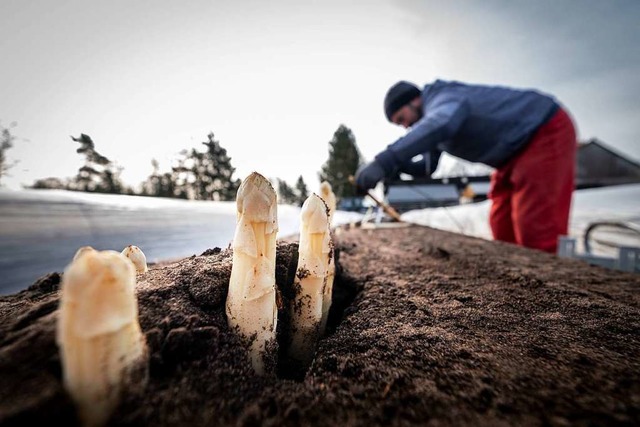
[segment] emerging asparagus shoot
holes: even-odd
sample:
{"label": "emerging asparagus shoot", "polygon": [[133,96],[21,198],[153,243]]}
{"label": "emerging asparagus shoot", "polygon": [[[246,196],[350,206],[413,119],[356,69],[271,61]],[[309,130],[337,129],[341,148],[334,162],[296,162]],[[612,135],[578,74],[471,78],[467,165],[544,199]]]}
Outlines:
{"label": "emerging asparagus shoot", "polygon": [[137,273],[144,273],[148,271],[145,255],[140,248],[134,245],[128,245],[122,252],[133,264],[135,268]]}
{"label": "emerging asparagus shoot", "polygon": [[326,205],[319,196],[313,194],[304,202],[301,212],[301,221],[299,245],[299,255],[296,278],[294,280],[295,295],[291,310],[291,342],[288,351],[290,357],[307,366],[313,357],[322,322],[324,293],[329,262],[332,254],[331,247],[331,240]]}
{"label": "emerging asparagus shoot", "polygon": [[[326,283],[324,290],[322,314],[322,319],[319,331],[320,335],[324,335],[329,312],[332,301],[333,285],[335,277],[335,257],[331,256],[329,260]],[[336,209],[336,198],[328,181],[323,181],[320,186],[320,195],[327,205],[329,226],[331,227],[333,215]]]}
{"label": "emerging asparagus shoot", "polygon": [[139,326],[137,300],[135,294],[135,272],[132,263],[119,252],[86,250],[77,256],[65,270],[62,283],[60,309],[57,327],[57,341],[61,354],[64,386],[78,407],[80,419],[84,425],[93,426],[105,425],[125,391],[129,392],[144,386],[146,379],[148,353],[144,337]]}
{"label": "emerging asparagus shoot", "polygon": [[271,368],[272,363],[267,363],[275,357],[277,314],[275,280],[277,220],[277,207],[276,194],[268,179],[253,171],[242,183],[237,194],[237,223],[233,243],[233,261],[226,306],[226,310],[229,326],[241,336],[247,345],[251,362],[256,373],[261,375]]}
{"label": "emerging asparagus shoot", "polygon": [[80,247],[76,252],[74,256],[73,261],[77,260],[78,258],[84,254],[89,252],[90,251],[95,251],[95,249],[93,247],[89,246],[82,246],[84,247]]}
{"label": "emerging asparagus shoot", "polygon": [[328,209],[328,217],[329,225],[331,226],[334,213],[336,209],[336,197],[332,190],[330,183],[326,181],[323,181],[320,186],[320,196],[326,204]]}

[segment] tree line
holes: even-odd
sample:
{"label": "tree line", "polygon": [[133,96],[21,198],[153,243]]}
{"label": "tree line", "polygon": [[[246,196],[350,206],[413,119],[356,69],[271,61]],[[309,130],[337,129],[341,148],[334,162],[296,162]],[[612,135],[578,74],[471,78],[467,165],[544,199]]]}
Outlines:
{"label": "tree line", "polygon": [[[37,180],[27,188],[40,189],[59,189],[110,194],[120,194],[200,200],[234,201],[241,180],[234,177],[235,169],[227,152],[215,138],[214,133],[210,132],[201,146],[181,151],[169,170],[161,171],[157,159],[151,159],[152,173],[135,190],[121,181],[121,175],[123,168],[114,161],[99,153],[93,140],[90,136],[83,133],[70,139],[76,146],[76,152],[83,157],[83,164],[78,170],[75,176],[69,178],[49,177]],[[329,142],[328,158],[318,174],[320,181],[328,181],[338,199],[356,197],[355,188],[349,180],[363,160],[352,131],[341,123]],[[277,177],[274,182],[281,203],[296,205],[300,206],[309,195],[309,190],[301,175],[293,186]],[[16,139],[12,131],[14,124],[7,129],[0,124],[0,183],[14,164],[7,161],[6,152],[13,147]]]}

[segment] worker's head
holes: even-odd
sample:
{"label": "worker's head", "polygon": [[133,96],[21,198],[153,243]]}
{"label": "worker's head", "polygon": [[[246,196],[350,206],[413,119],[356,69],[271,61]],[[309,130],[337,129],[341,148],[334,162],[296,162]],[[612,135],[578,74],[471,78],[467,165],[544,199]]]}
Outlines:
{"label": "worker's head", "polygon": [[384,104],[385,113],[388,120],[393,123],[407,128],[411,126],[422,117],[421,92],[418,87],[411,83],[404,81],[399,81],[390,88],[385,95]]}

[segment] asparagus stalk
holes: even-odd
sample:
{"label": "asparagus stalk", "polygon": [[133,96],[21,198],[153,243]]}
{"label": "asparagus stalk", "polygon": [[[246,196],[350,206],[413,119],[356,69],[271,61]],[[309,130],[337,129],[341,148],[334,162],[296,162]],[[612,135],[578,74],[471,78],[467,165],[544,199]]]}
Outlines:
{"label": "asparagus stalk", "polygon": [[319,196],[313,194],[304,202],[301,212],[301,222],[299,246],[299,255],[296,278],[294,280],[295,295],[291,311],[291,342],[288,350],[289,356],[305,365],[309,363],[313,356],[322,321],[324,296],[329,262],[331,257],[331,242],[326,205]]}
{"label": "asparagus stalk", "polygon": [[[335,257],[331,255],[329,261],[326,284],[324,289],[323,298],[322,319],[319,331],[320,335],[324,335],[329,312],[332,301],[333,285],[335,277]],[[323,181],[320,186],[321,197],[327,205],[329,226],[331,227],[333,215],[336,209],[336,198],[328,181]]]}
{"label": "asparagus stalk", "polygon": [[78,249],[75,254],[73,260],[74,261],[84,254],[90,251],[94,251],[95,249],[90,246],[83,246]]}
{"label": "asparagus stalk", "polygon": [[145,255],[140,248],[134,245],[128,245],[122,252],[133,264],[135,268],[137,273],[144,273],[148,271]]}
{"label": "asparagus stalk", "polygon": [[241,336],[247,345],[251,362],[256,373],[261,375],[271,368],[271,364],[266,362],[275,358],[277,314],[275,282],[276,237],[278,229],[276,193],[268,180],[260,174],[254,172],[242,182],[237,194],[237,222],[233,244],[233,261],[226,306],[226,310],[229,326]]}
{"label": "asparagus stalk", "polygon": [[57,326],[57,341],[61,354],[64,386],[78,407],[80,420],[87,426],[103,426],[119,402],[123,392],[137,389],[146,383],[148,351],[138,320],[138,310],[135,292],[135,272],[132,263],[120,253],[113,251],[83,250],[65,270],[62,283],[60,309]]}
{"label": "asparagus stalk", "polygon": [[336,197],[332,190],[330,183],[326,181],[323,181],[320,186],[320,196],[326,204],[328,209],[328,217],[329,225],[331,226],[334,213],[336,209]]}

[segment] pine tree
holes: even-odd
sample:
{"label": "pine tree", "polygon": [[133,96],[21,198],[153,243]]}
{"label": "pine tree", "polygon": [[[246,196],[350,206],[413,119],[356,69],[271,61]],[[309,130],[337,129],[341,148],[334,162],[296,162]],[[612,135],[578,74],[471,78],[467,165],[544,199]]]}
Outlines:
{"label": "pine tree", "polygon": [[361,156],[354,136],[351,130],[347,127],[341,124],[334,134],[332,139],[329,143],[329,157],[326,163],[322,167],[319,177],[321,182],[326,180],[330,183],[337,198],[356,196],[355,187],[349,180],[349,176],[354,176],[357,169],[361,162]]}
{"label": "pine tree", "polygon": [[80,191],[108,193],[115,194],[121,194],[125,189],[119,177],[123,168],[118,167],[110,160],[96,151],[94,142],[89,135],[81,134],[79,138],[71,137],[73,141],[78,142],[80,145],[76,152],[85,156],[85,163],[79,170],[77,175],[72,179],[69,189]]}
{"label": "pine tree", "polygon": [[297,199],[297,203],[300,207],[308,197],[309,195],[307,187],[304,181],[302,176],[299,176],[299,177],[296,182],[295,187]]}
{"label": "pine tree", "polygon": [[198,151],[194,148],[189,152],[183,152],[183,158],[179,160],[178,166],[173,168],[174,174],[177,174],[177,180],[178,194],[188,194],[190,198],[201,200],[216,200],[223,201],[234,200],[240,183],[239,179],[232,179],[235,169],[231,164],[231,158],[227,155],[227,151],[214,138],[214,133],[208,133],[208,141],[202,143],[207,147],[205,152]]}
{"label": "pine tree", "polygon": [[15,123],[12,123],[9,128],[0,127],[0,182],[2,177],[6,175],[8,170],[16,164],[14,163],[9,164],[7,161],[6,152],[12,147],[15,140],[15,136],[11,134],[11,128],[15,127]]}
{"label": "pine tree", "polygon": [[286,183],[286,181],[278,179],[278,197],[280,202],[284,204],[292,204],[294,205],[298,203],[298,198],[296,193],[294,189]]}
{"label": "pine tree", "polygon": [[147,194],[154,196],[160,196],[162,191],[161,186],[161,182],[159,170],[159,163],[154,157],[151,161],[152,168],[153,170],[151,175],[148,179],[148,186],[144,189]]}
{"label": "pine tree", "polygon": [[187,199],[190,198],[191,186],[193,179],[191,168],[188,164],[190,160],[190,152],[187,150],[181,150],[178,157],[175,161],[177,166],[173,166],[170,176],[175,185],[175,192],[178,198],[183,198]]}
{"label": "pine tree", "polygon": [[176,182],[176,175],[170,172],[166,172],[160,176],[160,183],[158,197],[169,197],[176,198],[187,199],[187,193],[183,189],[179,188]]}
{"label": "pine tree", "polygon": [[179,173],[173,168],[172,172],[159,173],[159,164],[156,159],[152,159],[151,163],[153,169],[152,173],[143,184],[143,194],[148,196],[172,198],[187,198],[187,193],[178,185]]}
{"label": "pine tree", "polygon": [[67,183],[62,179],[54,177],[50,177],[46,178],[40,179],[35,180],[33,184],[27,188],[40,189],[65,189],[68,187],[68,183]]}
{"label": "pine tree", "polygon": [[[156,159],[152,159],[151,162],[152,168],[152,172],[150,176],[142,183],[141,195],[157,197],[161,197],[161,196],[162,188],[161,176],[159,170],[159,164]],[[162,197],[168,197],[164,195]]]}

